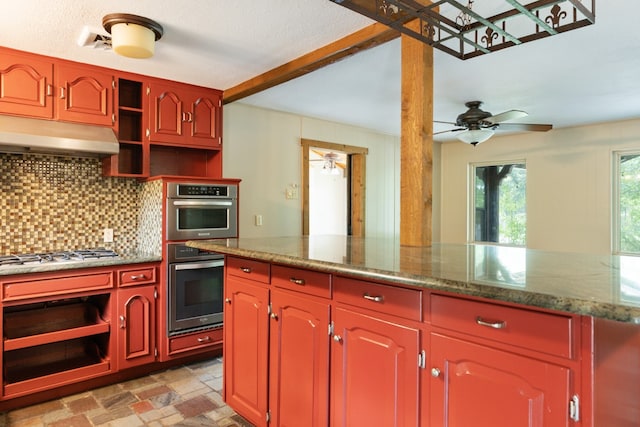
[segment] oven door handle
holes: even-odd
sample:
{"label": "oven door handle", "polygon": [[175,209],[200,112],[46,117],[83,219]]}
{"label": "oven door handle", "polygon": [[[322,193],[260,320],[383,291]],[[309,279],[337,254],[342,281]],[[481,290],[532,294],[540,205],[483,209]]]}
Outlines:
{"label": "oven door handle", "polygon": [[187,270],[196,269],[209,268],[224,267],[224,260],[214,260],[216,261],[195,262],[173,263],[172,266],[176,270]]}
{"label": "oven door handle", "polygon": [[230,201],[212,200],[211,201],[205,200],[192,201],[190,200],[173,200],[172,203],[173,206],[232,206],[234,201],[228,200]]}

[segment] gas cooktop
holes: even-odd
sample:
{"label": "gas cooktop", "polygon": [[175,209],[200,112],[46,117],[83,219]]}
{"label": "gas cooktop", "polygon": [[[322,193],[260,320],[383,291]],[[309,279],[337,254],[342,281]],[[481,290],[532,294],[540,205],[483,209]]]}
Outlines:
{"label": "gas cooktop", "polygon": [[84,249],[55,252],[49,252],[26,254],[21,254],[0,256],[0,267],[5,266],[13,266],[33,264],[40,264],[54,262],[78,262],[90,260],[95,260],[100,258],[117,257],[118,255],[115,251],[108,249],[98,248],[92,249]]}

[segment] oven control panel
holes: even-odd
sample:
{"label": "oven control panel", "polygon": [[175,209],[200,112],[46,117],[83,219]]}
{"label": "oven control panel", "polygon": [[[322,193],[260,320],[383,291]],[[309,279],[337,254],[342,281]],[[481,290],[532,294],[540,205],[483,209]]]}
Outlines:
{"label": "oven control panel", "polygon": [[231,185],[199,184],[179,183],[167,183],[167,196],[170,198],[228,198],[233,199],[237,198],[237,185]]}
{"label": "oven control panel", "polygon": [[177,243],[177,244],[167,244],[168,254],[168,262],[178,262],[198,260],[206,260],[223,259],[225,255],[216,252],[204,250],[187,246],[184,244]]}

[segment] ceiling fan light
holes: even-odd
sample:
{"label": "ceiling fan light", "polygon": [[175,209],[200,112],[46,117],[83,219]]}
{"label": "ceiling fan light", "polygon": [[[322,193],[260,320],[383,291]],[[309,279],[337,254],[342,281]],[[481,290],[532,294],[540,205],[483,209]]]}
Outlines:
{"label": "ceiling fan light", "polygon": [[476,145],[485,141],[489,139],[494,133],[494,131],[490,129],[472,129],[457,134],[457,138],[461,141],[468,144]]}

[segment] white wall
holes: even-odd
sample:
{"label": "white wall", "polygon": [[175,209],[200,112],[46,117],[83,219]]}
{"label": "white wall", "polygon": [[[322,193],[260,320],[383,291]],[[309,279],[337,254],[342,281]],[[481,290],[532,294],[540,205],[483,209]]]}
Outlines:
{"label": "white wall", "polygon": [[528,133],[510,136],[495,137],[476,147],[454,142],[447,142],[442,145],[441,160],[441,241],[449,243],[467,243],[468,181],[468,165],[475,162],[525,160],[527,169],[527,247],[544,250],[607,254],[611,252],[612,168],[612,155],[615,150],[640,149],[640,120],[627,121],[572,128],[556,129],[546,133]]}
{"label": "white wall", "polygon": [[[295,183],[300,187],[302,179],[302,154],[300,142],[302,138],[369,148],[366,160],[366,182],[365,232],[367,236],[395,236],[399,227],[399,138],[356,127],[249,106],[237,102],[224,106],[223,151],[223,176],[230,178],[240,178],[240,237],[262,237],[302,235],[302,195],[297,199],[285,199],[285,189]],[[256,226],[253,217],[258,214],[263,215],[263,226]]]}
{"label": "white wall", "polygon": [[347,205],[347,179],[342,168],[336,167],[340,174],[338,175],[332,175],[323,173],[323,162],[318,162],[310,165],[309,170],[309,235],[347,235],[348,218]]}

